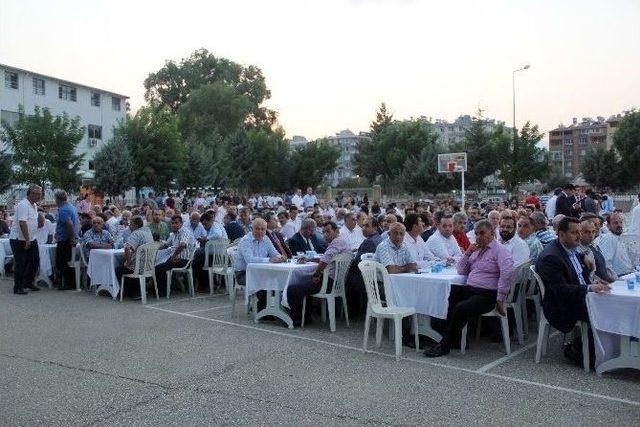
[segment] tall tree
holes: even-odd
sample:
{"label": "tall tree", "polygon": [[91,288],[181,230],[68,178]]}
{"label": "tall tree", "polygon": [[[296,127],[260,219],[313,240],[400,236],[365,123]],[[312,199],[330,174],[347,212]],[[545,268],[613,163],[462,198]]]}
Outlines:
{"label": "tall tree", "polygon": [[407,158],[403,169],[396,179],[399,186],[409,193],[416,194],[421,192],[430,193],[435,193],[447,191],[457,185],[457,173],[455,177],[448,174],[438,173],[438,155],[447,151],[444,145],[437,141],[433,141],[423,147],[418,156]]}
{"label": "tall tree", "polygon": [[270,97],[270,92],[267,88],[264,77],[260,68],[253,66],[244,66],[224,58],[216,57],[206,49],[197,49],[188,58],[184,58],[178,62],[171,60],[167,61],[161,69],[145,78],[144,85],[146,90],[145,99],[153,104],[165,106],[175,113],[189,98],[191,93],[200,87],[208,84],[219,83],[234,88],[240,93],[248,97],[252,104],[252,112],[248,121],[259,127],[270,128],[276,121],[276,113],[260,105]]}
{"label": "tall tree", "polygon": [[620,157],[620,170],[625,179],[624,183],[626,188],[640,184],[640,111],[632,111],[621,120],[614,135],[614,146]]}
{"label": "tall tree", "polygon": [[598,146],[589,150],[582,161],[582,173],[585,180],[590,184],[598,189],[609,188],[617,189],[625,186],[625,180],[621,178],[624,176],[621,172],[621,166],[613,149],[607,149],[601,146]]}
{"label": "tall tree", "polygon": [[521,183],[528,182],[538,179],[543,180],[548,176],[549,168],[546,150],[537,146],[543,137],[536,126],[527,121],[517,135],[516,140],[517,148],[514,152],[512,135],[501,126],[494,131],[491,138],[495,151],[501,178],[504,182],[507,189],[514,192]]}
{"label": "tall tree", "polygon": [[10,188],[13,180],[13,170],[11,157],[7,154],[4,151],[0,150],[0,194]]}
{"label": "tall tree", "polygon": [[94,159],[95,169],[95,173],[93,186],[97,190],[104,193],[112,198],[122,195],[135,184],[134,162],[129,149],[128,143],[122,132],[117,132],[112,140],[104,146],[95,155]]}
{"label": "tall tree", "polygon": [[135,116],[122,123],[115,130],[117,136],[126,140],[135,166],[135,183],[138,188],[146,186],[161,190],[168,190],[173,179],[178,177],[183,167],[185,159],[185,148],[179,132],[177,118],[164,108],[150,107],[143,107],[136,112]]}
{"label": "tall tree", "polygon": [[80,125],[79,117],[72,119],[65,113],[54,117],[48,108],[35,107],[33,115],[26,115],[23,106],[19,106],[19,119],[14,126],[2,122],[5,139],[13,153],[14,175],[17,182],[28,183],[37,183],[44,187],[46,183],[50,183],[53,187],[73,191],[77,190],[81,182],[79,174],[84,155],[76,155],[76,148],[85,135],[85,128]]}
{"label": "tall tree", "polygon": [[496,155],[495,145],[492,140],[492,135],[487,129],[486,120],[482,114],[482,110],[478,110],[476,114],[472,119],[472,124],[470,128],[465,131],[465,137],[463,141],[455,147],[456,151],[460,151],[467,152],[467,171],[465,174],[466,183],[469,187],[479,189],[483,184],[483,179],[492,174],[499,168],[499,162]]}
{"label": "tall tree", "polygon": [[192,92],[188,100],[178,110],[182,135],[200,139],[213,133],[226,137],[241,128],[251,112],[252,108],[251,101],[248,96],[240,93],[235,89],[219,82],[199,87]]}
{"label": "tall tree", "polygon": [[219,135],[213,133],[201,139],[192,138],[187,141],[186,148],[186,160],[179,181],[181,187],[185,188],[189,187],[200,188],[211,186],[222,186],[228,178],[231,168],[231,160],[228,154],[228,141],[222,139]]}
{"label": "tall tree", "polygon": [[384,155],[380,148],[380,134],[393,123],[393,115],[387,111],[386,103],[381,103],[374,120],[370,125],[370,138],[359,140],[353,160],[354,170],[357,174],[363,176],[370,182],[374,182],[377,177],[383,174],[383,165]]}
{"label": "tall tree", "polygon": [[340,152],[338,148],[331,144],[325,139],[312,141],[299,147],[292,148],[289,162],[291,169],[290,182],[292,186],[303,188],[308,187],[315,187],[319,185],[325,176],[333,172],[337,165],[337,161],[340,156]]}

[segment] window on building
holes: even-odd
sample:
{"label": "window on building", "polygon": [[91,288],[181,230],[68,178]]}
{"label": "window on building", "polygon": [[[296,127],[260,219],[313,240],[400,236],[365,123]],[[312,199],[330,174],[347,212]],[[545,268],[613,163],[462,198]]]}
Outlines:
{"label": "window on building", "polygon": [[7,88],[14,89],[18,89],[18,74],[14,72],[6,71],[5,72],[5,87]]}
{"label": "window on building", "polygon": [[34,77],[33,80],[33,93],[37,95],[45,95],[45,83],[44,79],[42,79]]}
{"label": "window on building", "polygon": [[71,102],[76,102],[77,98],[77,91],[75,87],[68,86],[66,85],[60,84],[59,87],[59,99],[73,101]]}
{"label": "window on building", "polygon": [[121,102],[120,98],[114,97],[112,97],[112,109],[115,111],[120,111],[121,109]]}
{"label": "window on building", "polygon": [[97,107],[99,107],[101,104],[101,98],[100,93],[96,92],[91,92],[91,105]]}
{"label": "window on building", "polygon": [[102,139],[102,126],[94,125],[89,124],[87,128],[88,130],[88,136],[89,138],[98,139]]}
{"label": "window on building", "polygon": [[88,163],[88,169],[91,170],[95,170],[95,164],[94,160],[89,160]]}

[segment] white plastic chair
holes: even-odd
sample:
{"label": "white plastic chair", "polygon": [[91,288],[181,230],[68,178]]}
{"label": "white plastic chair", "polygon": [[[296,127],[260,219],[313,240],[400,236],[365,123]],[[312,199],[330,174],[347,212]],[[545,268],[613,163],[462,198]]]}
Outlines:
{"label": "white plastic chair", "polygon": [[76,290],[80,291],[83,284],[86,285],[86,282],[88,263],[82,248],[82,243],[73,247],[72,250],[71,260],[68,263],[69,267],[73,269],[75,274]]}
{"label": "white plastic chair", "polygon": [[537,282],[531,270],[531,265],[528,271],[530,273],[524,286],[524,297],[521,299],[522,303],[522,313],[524,330],[524,334],[528,336],[529,332],[527,305],[527,301],[531,300],[534,304],[535,308],[536,323],[540,321],[542,310],[542,303],[540,291],[539,291]]}
{"label": "white plastic chair", "polygon": [[[235,314],[235,305],[238,291],[245,292],[245,286],[238,283],[235,277],[235,270],[233,269],[233,265],[235,260],[238,255],[238,250],[237,246],[230,246],[227,250],[229,261],[230,266],[228,270],[230,274],[230,279],[233,285],[232,287],[232,291],[230,294],[230,299],[232,304],[232,308],[231,312],[232,318]],[[248,314],[248,307],[245,307]]]}
{"label": "white plastic chair", "polygon": [[[540,311],[537,342],[535,359],[536,363],[540,363],[542,355],[546,355],[548,344],[550,325],[545,316],[543,310]],[[587,322],[579,321],[575,325],[580,328],[582,341],[583,367],[586,373],[590,371],[590,361],[588,339],[588,333],[589,325]],[[542,280],[535,270],[535,266],[529,266],[537,283],[540,291],[541,299],[544,300],[545,291],[545,287]]]}
{"label": "white plastic chair", "polygon": [[621,235],[621,239],[627,251],[628,256],[631,261],[633,266],[640,265],[640,234],[634,234],[626,233]]}
{"label": "white plastic chair", "polygon": [[[531,262],[527,261],[515,267],[512,276],[510,290],[505,301],[505,310],[512,309],[514,313],[514,317],[516,324],[516,329],[519,345],[524,344],[523,328],[522,324],[523,320],[521,311],[522,307],[521,299],[524,293],[518,291],[518,287],[521,283],[524,276],[524,272],[529,266]],[[480,316],[477,327],[476,334],[476,338],[480,336],[481,319],[484,317],[497,317],[500,321],[505,351],[507,355],[511,355],[508,315],[504,316],[499,313],[495,308],[493,310]],[[467,324],[463,328],[461,336],[461,353],[464,354],[466,350],[467,332]]]}
{"label": "white plastic chair", "polygon": [[361,256],[361,261],[369,260],[371,261],[375,261],[375,254],[373,253],[363,253]]}
{"label": "white plastic chair", "polygon": [[[365,284],[368,299],[363,342],[363,351],[366,351],[367,347],[370,324],[371,317],[377,318],[376,341],[376,346],[379,347],[381,343],[384,319],[392,319],[394,322],[395,351],[396,359],[398,361],[402,351],[402,318],[412,316],[414,328],[416,352],[419,352],[419,336],[417,316],[415,308],[411,307],[400,307],[396,306],[389,286],[390,280],[389,274],[384,266],[377,262],[369,260],[364,260],[357,265],[360,270]],[[380,298],[378,275],[381,275],[386,297],[386,304],[384,305]]]}
{"label": "white plastic chair", "polygon": [[134,266],[133,273],[123,275],[121,279],[120,288],[120,301],[123,301],[124,290],[126,281],[125,278],[139,279],[140,291],[143,304],[146,304],[147,300],[146,289],[146,279],[151,278],[153,283],[156,295],[156,299],[159,299],[159,295],[158,291],[157,282],[155,275],[155,262],[158,249],[158,244],[155,242],[151,242],[140,246],[136,251],[136,258]]}
{"label": "white plastic chair", "polygon": [[203,269],[208,273],[209,288],[210,294],[213,294],[214,286],[214,275],[223,277],[225,281],[225,285],[228,293],[231,293],[233,282],[233,277],[229,278],[229,274],[234,272],[229,270],[229,259],[227,249],[229,246],[229,240],[225,239],[219,239],[217,240],[210,240],[205,243],[205,257]]}
{"label": "white plastic chair", "polygon": [[[330,328],[332,332],[336,331],[335,301],[337,297],[341,299],[347,327],[350,327],[346,298],[345,284],[346,278],[353,256],[350,252],[336,256],[331,263],[335,263],[335,278],[331,292],[327,293],[327,289],[329,277],[327,267],[323,273],[322,285],[320,291],[311,297],[322,299],[326,301],[329,316]],[[306,308],[306,303],[307,297],[303,298],[302,315],[302,320],[301,327],[304,327],[304,323]]]}
{"label": "white plastic chair", "polygon": [[192,264],[195,253],[195,249],[190,251],[188,261],[186,265],[182,267],[176,267],[171,269],[166,272],[167,276],[167,283],[166,298],[169,299],[171,290],[172,278],[174,273],[179,274],[186,274],[187,278],[188,286],[189,293],[192,298],[195,297],[194,281],[193,274]]}

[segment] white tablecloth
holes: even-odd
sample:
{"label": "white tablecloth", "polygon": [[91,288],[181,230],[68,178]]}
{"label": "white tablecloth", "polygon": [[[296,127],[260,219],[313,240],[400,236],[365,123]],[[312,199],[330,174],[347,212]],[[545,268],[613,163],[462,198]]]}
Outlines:
{"label": "white tablecloth", "polygon": [[47,277],[47,278],[53,274],[52,262],[55,260],[56,244],[45,244],[41,245],[38,245],[39,250],[40,264],[40,276],[43,277]]}
{"label": "white tablecloth", "polygon": [[12,250],[10,244],[10,242],[8,238],[3,238],[1,239],[0,240],[0,245],[3,247],[5,256],[9,256],[12,255]]}
{"label": "white tablecloth", "polygon": [[283,291],[282,301],[282,305],[288,307],[286,295],[286,290],[289,285],[299,283],[310,281],[313,274],[318,264],[309,262],[304,264],[290,263],[251,263],[247,265],[246,276],[246,290],[245,294],[246,302],[248,305],[249,296],[261,290],[270,290]]}
{"label": "white tablecloth", "polygon": [[98,287],[98,291],[103,289],[109,292],[114,299],[118,298],[119,284],[116,277],[115,271],[116,267],[122,264],[124,256],[124,249],[92,249],[89,255],[87,273],[91,280],[91,284]]}
{"label": "white tablecloth", "polygon": [[596,356],[596,366],[601,364],[620,355],[620,336],[635,337],[640,337],[640,284],[636,284],[636,288],[632,291],[628,290],[625,281],[621,280],[611,284],[612,290],[610,294],[598,294],[591,292],[587,295],[587,303],[592,329],[594,333]]}
{"label": "white tablecloth", "polygon": [[426,315],[443,319],[446,319],[448,308],[448,301],[451,285],[457,284],[461,285],[466,283],[466,276],[459,275],[454,268],[449,268],[440,273],[422,273],[418,274],[412,273],[390,274],[391,281],[390,286],[396,305],[404,307],[414,307],[418,314]]}

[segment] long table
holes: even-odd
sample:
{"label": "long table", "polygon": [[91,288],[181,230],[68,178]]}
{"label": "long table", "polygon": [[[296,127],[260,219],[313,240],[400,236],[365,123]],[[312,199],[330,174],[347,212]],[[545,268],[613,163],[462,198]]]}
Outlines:
{"label": "long table", "polygon": [[611,284],[611,294],[598,294],[591,292],[587,295],[587,305],[595,343],[596,357],[596,371],[598,375],[610,370],[624,368],[640,369],[640,344],[638,340],[640,336],[640,283],[636,283],[634,290],[628,290],[625,279],[632,275],[628,275]]}
{"label": "long table", "polygon": [[467,276],[459,275],[454,268],[448,268],[439,273],[434,273],[423,271],[418,274],[412,273],[391,274],[390,286],[396,305],[404,307],[414,307],[419,315],[419,333],[432,338],[438,342],[443,337],[431,327],[431,317],[446,319],[448,310],[448,299],[452,285],[465,285]]}
{"label": "long table", "polygon": [[246,271],[246,283],[245,302],[248,306],[250,296],[262,290],[267,291],[267,298],[266,307],[258,313],[254,302],[254,322],[266,316],[274,316],[284,321],[289,328],[293,328],[293,322],[290,316],[282,309],[282,305],[288,307],[286,295],[287,288],[293,284],[310,281],[318,263],[310,262],[304,264],[292,263],[248,263]]}
{"label": "long table", "polygon": [[92,249],[89,254],[87,270],[87,275],[91,280],[92,286],[96,285],[96,294],[102,290],[109,292],[113,299],[117,299],[120,288],[115,271],[116,267],[122,265],[124,254],[124,249]]}

